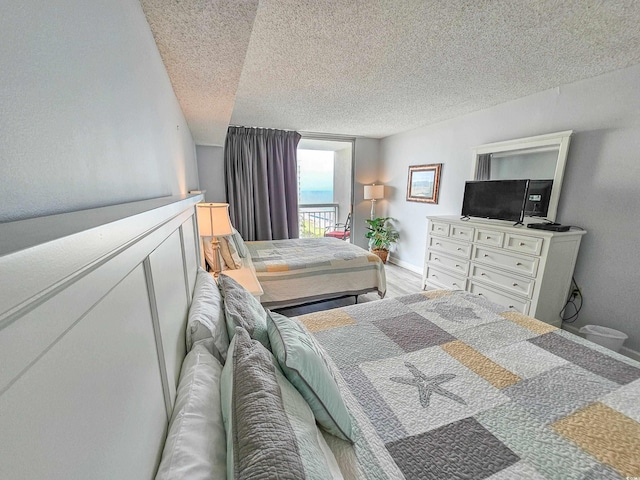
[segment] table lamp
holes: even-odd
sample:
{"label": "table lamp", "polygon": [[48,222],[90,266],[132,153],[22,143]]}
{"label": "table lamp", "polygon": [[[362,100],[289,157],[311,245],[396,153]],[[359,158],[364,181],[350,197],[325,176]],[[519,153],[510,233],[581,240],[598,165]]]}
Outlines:
{"label": "table lamp", "polygon": [[219,251],[219,242],[217,238],[219,236],[231,235],[233,232],[228,212],[229,204],[225,203],[197,203],[197,217],[200,237],[212,237],[211,241],[213,250],[213,259],[214,265],[210,265],[213,270],[214,279],[217,278],[221,270],[221,265]]}
{"label": "table lamp", "polygon": [[364,186],[364,200],[371,200],[371,220],[375,219],[375,202],[379,199],[384,199],[384,185],[379,185],[374,184]]}

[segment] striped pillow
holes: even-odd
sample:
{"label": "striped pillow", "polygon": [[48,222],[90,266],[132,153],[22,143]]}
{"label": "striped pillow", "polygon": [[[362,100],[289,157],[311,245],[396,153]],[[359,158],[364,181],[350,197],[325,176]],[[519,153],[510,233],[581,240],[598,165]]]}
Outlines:
{"label": "striped pillow", "polygon": [[245,330],[237,328],[230,347],[221,380],[222,409],[227,438],[227,475],[229,479],[342,479],[341,473],[335,459],[315,423],[313,414],[305,401],[279,370],[275,358],[258,342],[251,339]]}

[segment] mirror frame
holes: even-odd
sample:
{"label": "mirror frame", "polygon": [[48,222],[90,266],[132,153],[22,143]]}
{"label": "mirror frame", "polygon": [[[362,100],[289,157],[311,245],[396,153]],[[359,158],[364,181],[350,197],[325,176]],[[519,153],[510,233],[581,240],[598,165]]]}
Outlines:
{"label": "mirror frame", "polygon": [[[478,156],[491,153],[504,153],[508,152],[519,153],[524,153],[558,149],[558,154],[547,216],[545,218],[553,222],[555,221],[558,207],[570,140],[573,130],[559,132],[486,144],[478,146],[473,149],[473,169],[470,177],[475,180]],[[538,217],[525,217],[530,219]]]}

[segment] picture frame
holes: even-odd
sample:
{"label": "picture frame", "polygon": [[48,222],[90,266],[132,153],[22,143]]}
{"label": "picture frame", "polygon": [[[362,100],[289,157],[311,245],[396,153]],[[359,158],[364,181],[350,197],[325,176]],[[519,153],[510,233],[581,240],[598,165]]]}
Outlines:
{"label": "picture frame", "polygon": [[442,164],[417,165],[409,166],[406,201],[437,204],[438,200],[439,187]]}

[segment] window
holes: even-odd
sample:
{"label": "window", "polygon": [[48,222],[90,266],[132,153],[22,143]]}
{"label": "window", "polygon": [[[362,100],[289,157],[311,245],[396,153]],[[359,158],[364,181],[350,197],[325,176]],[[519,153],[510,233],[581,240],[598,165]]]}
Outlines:
{"label": "window", "polygon": [[334,202],[334,152],[323,150],[309,150],[299,149],[297,154],[298,166],[298,183],[299,187],[298,191],[300,204],[326,204]]}
{"label": "window", "polygon": [[328,229],[334,227],[336,223],[344,223],[351,209],[352,185],[352,160],[353,141],[304,138],[299,143],[297,152],[298,170],[298,187],[300,230],[300,237],[322,237]]}

